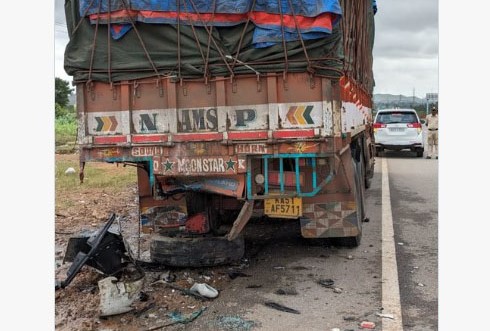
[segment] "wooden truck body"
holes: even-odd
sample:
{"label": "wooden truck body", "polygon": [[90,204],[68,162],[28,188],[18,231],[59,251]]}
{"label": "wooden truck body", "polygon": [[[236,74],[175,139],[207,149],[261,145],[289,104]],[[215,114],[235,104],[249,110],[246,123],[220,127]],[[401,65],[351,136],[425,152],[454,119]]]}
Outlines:
{"label": "wooden truck body", "polygon": [[[154,24],[145,31],[146,23],[135,22],[136,5],[128,9],[125,1],[100,1],[88,7],[87,2],[68,1],[67,12],[71,39],[65,55],[65,69],[75,77],[79,126],[78,141],[80,148],[81,180],[85,163],[95,161],[130,164],[137,166],[140,223],[144,232],[153,235],[151,254],[154,261],[172,265],[210,265],[231,262],[243,254],[242,230],[252,216],[298,219],[304,238],[338,238],[347,245],[359,245],[364,217],[364,193],[373,175],[374,163],[374,145],[372,133],[372,60],[369,33],[373,18],[371,1],[325,1],[339,4],[342,13],[330,19],[336,30],[335,46],[329,46],[332,52],[322,57],[309,56],[313,41],[300,39],[296,44],[300,54],[294,54],[284,42],[271,47],[284,50],[281,60],[261,60],[267,55],[257,54],[258,59],[250,59],[253,49],[240,55],[240,48],[247,44],[249,17],[259,17],[256,11],[249,10],[246,22],[234,27],[243,32],[233,52],[225,50],[227,26],[222,27],[217,37],[210,22],[198,25],[171,24],[175,31],[175,59],[165,58],[145,43],[155,30],[168,24]],[[148,59],[147,68],[131,69],[131,54],[122,36],[117,41],[110,33],[116,24],[130,28],[142,51],[140,57]],[[202,57],[202,75],[186,73],[186,59],[193,60],[185,51],[200,48]],[[186,45],[182,31],[194,31],[195,45]],[[292,9],[289,17],[299,26],[299,18]],[[77,64],[79,57],[85,57],[86,66]],[[190,10],[177,16],[187,20]],[[170,60],[173,70],[163,70]],[[92,46],[83,50],[84,40]],[[335,61],[331,68],[327,66],[332,57]],[[121,49],[128,53],[127,64]],[[193,14],[206,15],[195,8]],[[204,251],[215,249],[214,255]],[[99,8],[95,14],[90,9]]]}

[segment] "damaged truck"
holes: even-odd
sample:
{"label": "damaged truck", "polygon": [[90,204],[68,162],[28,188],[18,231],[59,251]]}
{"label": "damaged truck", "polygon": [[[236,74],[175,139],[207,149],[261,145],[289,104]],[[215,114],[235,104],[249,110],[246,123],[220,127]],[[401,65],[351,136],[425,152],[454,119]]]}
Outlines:
{"label": "damaged truck", "polygon": [[65,9],[69,38],[64,57],[65,71],[71,76],[76,89],[80,162],[80,182],[84,177],[84,167],[87,162],[107,162],[136,166],[140,225],[143,232],[151,236],[150,255],[153,262],[174,266],[208,266],[238,261],[244,254],[243,230],[252,216],[293,219],[299,221],[302,236],[306,238],[336,238],[342,245],[355,246],[360,244],[365,213],[365,193],[374,172],[374,148],[372,120],[374,13],[372,0],[188,0],[154,1],[132,0],[65,0]]}

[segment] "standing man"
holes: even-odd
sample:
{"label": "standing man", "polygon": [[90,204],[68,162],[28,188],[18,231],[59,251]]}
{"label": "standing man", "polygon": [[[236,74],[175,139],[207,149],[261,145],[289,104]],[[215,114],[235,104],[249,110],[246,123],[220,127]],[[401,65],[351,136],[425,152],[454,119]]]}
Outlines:
{"label": "standing man", "polygon": [[426,117],[426,123],[425,123],[428,128],[428,153],[426,157],[427,159],[431,159],[433,155],[438,160],[438,113],[435,107],[432,107],[431,114]]}

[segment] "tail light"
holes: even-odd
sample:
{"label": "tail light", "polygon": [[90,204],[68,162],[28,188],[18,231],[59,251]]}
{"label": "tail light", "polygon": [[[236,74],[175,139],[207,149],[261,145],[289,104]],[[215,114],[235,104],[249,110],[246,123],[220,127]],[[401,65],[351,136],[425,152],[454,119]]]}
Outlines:
{"label": "tail light", "polygon": [[376,133],[378,129],[382,128],[386,128],[386,124],[380,123],[374,123],[373,125],[373,129],[374,133]]}
{"label": "tail light", "polygon": [[419,134],[420,134],[422,130],[422,128],[421,123],[417,122],[415,123],[408,123],[407,126],[409,128],[417,128],[418,135]]}

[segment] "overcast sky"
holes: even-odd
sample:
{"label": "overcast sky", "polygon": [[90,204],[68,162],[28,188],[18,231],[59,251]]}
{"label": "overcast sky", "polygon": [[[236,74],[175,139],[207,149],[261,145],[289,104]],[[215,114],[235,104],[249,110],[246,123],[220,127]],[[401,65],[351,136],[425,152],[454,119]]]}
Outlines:
{"label": "overcast sky", "polygon": [[[374,93],[401,94],[407,96],[415,96],[425,98],[426,93],[438,93],[438,0],[377,0],[378,11],[375,17],[376,33],[374,51],[374,73],[376,84]],[[55,38],[56,44],[55,53],[56,59],[55,76],[71,81],[71,77],[64,72],[63,65],[63,52],[68,40],[64,15],[64,0],[55,0]]]}

